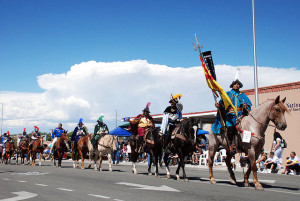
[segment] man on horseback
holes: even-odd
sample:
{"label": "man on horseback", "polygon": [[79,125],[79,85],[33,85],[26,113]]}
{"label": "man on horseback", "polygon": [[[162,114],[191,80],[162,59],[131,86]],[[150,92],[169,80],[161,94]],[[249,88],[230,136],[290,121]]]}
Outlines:
{"label": "man on horseback", "polygon": [[252,104],[249,98],[245,94],[240,92],[240,88],[244,86],[243,85],[237,78],[229,87],[233,89],[231,91],[227,92],[227,94],[236,108],[237,110],[237,114],[231,106],[228,107],[226,111],[225,110],[224,104],[222,98],[219,102],[214,105],[218,108],[219,108],[216,121],[215,122],[212,126],[212,131],[216,134],[220,134],[222,127],[222,121],[224,121],[227,129],[227,136],[230,144],[232,148],[231,151],[235,153],[236,146],[234,138],[237,133],[236,125],[240,122],[243,117],[248,115],[251,110],[251,108]]}
{"label": "man on horseback", "polygon": [[133,119],[130,119],[130,124],[135,125],[137,125],[138,143],[137,141],[137,150],[139,153],[143,152],[143,143],[145,136],[145,135],[151,128],[155,128],[155,124],[153,119],[150,113],[149,107],[151,103],[149,101],[143,111],[143,113],[138,115],[138,116]]}
{"label": "man on horseback", "polygon": [[25,127],[22,135],[22,136],[19,137],[18,142],[18,147],[23,145],[24,143],[28,138],[26,131],[26,129]]}
{"label": "man on horseback", "polygon": [[57,128],[55,128],[52,134],[52,142],[50,146],[50,150],[52,151],[53,147],[55,144],[55,143],[60,136],[61,138],[61,135],[66,131],[62,128],[62,124],[60,123],[59,123]]}
{"label": "man on horseback", "polygon": [[164,146],[165,150],[170,141],[172,133],[176,126],[182,121],[183,121],[182,114],[183,105],[179,101],[182,96],[181,94],[177,94],[173,96],[171,94],[171,98],[169,102],[171,105],[167,107],[164,111],[164,114],[162,122],[161,129],[162,132],[165,137],[164,144]]}
{"label": "man on horseback", "polygon": [[81,117],[78,124],[78,125],[74,130],[73,134],[72,135],[71,140],[73,144],[74,148],[74,151],[77,152],[77,143],[81,137],[85,136],[87,133],[88,132],[86,127],[85,127],[83,123],[83,119]]}
{"label": "man on horseback", "polygon": [[41,136],[39,132],[39,128],[36,126],[34,126],[34,131],[31,135],[31,139],[29,145],[29,151],[32,149],[33,145],[34,142]]}
{"label": "man on horseback", "polygon": [[99,139],[103,136],[109,133],[109,130],[106,124],[104,123],[103,122],[103,117],[105,116],[101,115],[98,119],[97,122],[99,123],[95,126],[94,133],[94,134],[92,138],[91,137],[91,142],[94,148],[94,151],[97,146]]}

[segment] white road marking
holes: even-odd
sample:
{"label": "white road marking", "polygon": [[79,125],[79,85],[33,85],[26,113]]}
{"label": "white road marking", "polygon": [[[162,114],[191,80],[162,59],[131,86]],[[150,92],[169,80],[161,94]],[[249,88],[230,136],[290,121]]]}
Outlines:
{"label": "white road marking", "polygon": [[[276,181],[277,180],[261,180],[260,178],[259,182],[264,183],[274,184]],[[225,182],[230,180],[228,179],[215,179],[216,181],[220,181]],[[205,180],[209,181],[211,180],[208,178],[201,178],[201,180]],[[243,179],[238,179],[237,182],[242,182],[245,180]],[[249,182],[253,182],[253,180],[251,179],[249,179]],[[205,182],[207,181],[203,181]]]}
{"label": "white road marking", "polygon": [[45,173],[37,172],[27,172],[25,173],[11,173],[13,174],[17,174],[31,176],[35,176],[42,175],[51,174],[46,172]]}
{"label": "white road marking", "polygon": [[17,196],[12,198],[2,199],[0,201],[16,201],[28,199],[32,198],[37,196],[39,194],[36,194],[24,191],[19,191],[21,192],[13,192],[11,193],[17,195]]}
{"label": "white road marking", "polygon": [[296,195],[300,195],[300,193],[297,193],[285,191],[273,190],[269,189],[265,189],[265,191],[277,192],[282,193],[292,194]]}
{"label": "white road marking", "polygon": [[7,181],[12,180],[7,178],[2,178],[2,179]]}
{"label": "white road marking", "polygon": [[106,196],[100,195],[88,194],[89,195],[95,197],[107,199],[109,199],[111,198]]}
{"label": "white road marking", "polygon": [[18,182],[22,183],[26,183],[28,181],[19,180]]}
{"label": "white road marking", "polygon": [[116,201],[123,201],[125,200],[115,199],[113,200]]}
{"label": "white road marking", "polygon": [[36,185],[45,187],[49,185],[43,184],[34,184]]}
{"label": "white road marking", "polygon": [[71,192],[75,190],[62,188],[56,188],[59,190]]}
{"label": "white road marking", "polygon": [[147,190],[164,191],[175,192],[180,192],[179,190],[163,185],[159,187],[147,185],[140,184],[130,183],[124,182],[120,182],[115,184],[126,185],[135,187],[137,187],[132,189],[136,189]]}

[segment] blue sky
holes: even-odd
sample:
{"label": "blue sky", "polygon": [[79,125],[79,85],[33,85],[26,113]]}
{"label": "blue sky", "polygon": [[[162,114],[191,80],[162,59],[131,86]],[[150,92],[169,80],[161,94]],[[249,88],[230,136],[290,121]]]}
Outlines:
{"label": "blue sky", "polygon": [[[215,64],[240,65],[253,65],[252,30],[251,0],[223,0],[209,1],[193,0],[185,1],[167,0],[163,1],[135,0],[100,0],[96,1],[88,0],[53,0],[49,1],[31,0],[22,1],[14,0],[0,0],[0,64],[1,70],[0,91],[43,92],[38,86],[36,77],[46,73],[63,73],[68,71],[72,65],[91,60],[107,62],[143,59],[154,64],[161,64],[173,67],[184,67],[199,66],[200,62],[191,44],[194,40],[194,33],[197,33],[199,39],[205,50],[212,50]],[[285,68],[295,67],[300,70],[300,62],[298,58],[300,45],[299,39],[300,31],[299,14],[300,0],[291,0],[284,2],[280,0],[261,0],[256,2],[256,22],[257,52],[258,66]]]}

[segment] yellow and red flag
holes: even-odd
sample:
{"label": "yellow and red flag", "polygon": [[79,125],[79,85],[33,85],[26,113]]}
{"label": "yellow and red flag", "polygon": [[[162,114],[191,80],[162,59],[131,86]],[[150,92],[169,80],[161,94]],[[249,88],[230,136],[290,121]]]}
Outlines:
{"label": "yellow and red flag", "polygon": [[202,55],[200,55],[200,57],[201,63],[203,68],[207,83],[209,88],[211,88],[214,94],[218,97],[217,93],[215,92],[218,92],[222,98],[224,103],[225,109],[226,110],[230,104],[235,111],[236,111],[236,109],[232,103],[231,100],[227,94],[222,88],[216,81],[211,74],[206,65],[202,57]]}

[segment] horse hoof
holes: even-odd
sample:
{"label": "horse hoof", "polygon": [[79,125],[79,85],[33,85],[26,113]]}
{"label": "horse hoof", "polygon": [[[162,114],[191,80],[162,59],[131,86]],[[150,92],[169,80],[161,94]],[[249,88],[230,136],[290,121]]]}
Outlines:
{"label": "horse hoof", "polygon": [[81,170],[84,170],[86,168],[82,167],[81,166]]}
{"label": "horse hoof", "polygon": [[263,190],[265,189],[261,186],[256,186],[255,189],[258,190]]}
{"label": "horse hoof", "polygon": [[101,168],[98,170],[102,172],[102,168]]}
{"label": "horse hoof", "polygon": [[167,178],[170,179],[171,177],[171,175],[169,174],[167,174]]}
{"label": "horse hoof", "polygon": [[74,164],[73,166],[74,170],[76,167]]}
{"label": "horse hoof", "polygon": [[112,172],[112,169],[109,169],[110,172]]}
{"label": "horse hoof", "polygon": [[155,174],[156,179],[157,178],[159,178],[161,177],[157,174]]}
{"label": "horse hoof", "polygon": [[148,173],[149,176],[152,176],[152,173]]}
{"label": "horse hoof", "polygon": [[177,180],[180,180],[180,176],[176,175]]}
{"label": "horse hoof", "polygon": [[236,184],[236,181],[234,179],[230,179],[230,181],[232,184]]}
{"label": "horse hoof", "polygon": [[98,170],[97,167],[94,167],[94,170]]}
{"label": "horse hoof", "polygon": [[138,175],[138,172],[134,172],[134,175]]}
{"label": "horse hoof", "polygon": [[184,179],[184,182],[189,182],[189,179],[185,178],[187,179]]}
{"label": "horse hoof", "polygon": [[90,169],[91,168],[91,164],[89,164],[87,168]]}
{"label": "horse hoof", "polygon": [[216,184],[216,181],[214,180],[210,180],[211,185],[212,184]]}
{"label": "horse hoof", "polygon": [[60,165],[58,168],[62,168]]}
{"label": "horse hoof", "polygon": [[245,188],[246,187],[249,187],[250,186],[249,183],[244,183]]}

